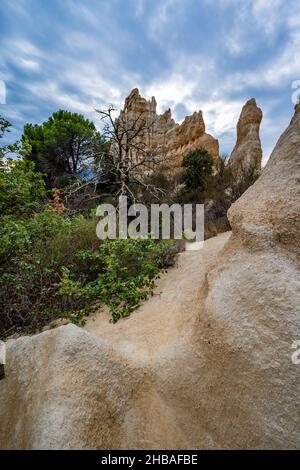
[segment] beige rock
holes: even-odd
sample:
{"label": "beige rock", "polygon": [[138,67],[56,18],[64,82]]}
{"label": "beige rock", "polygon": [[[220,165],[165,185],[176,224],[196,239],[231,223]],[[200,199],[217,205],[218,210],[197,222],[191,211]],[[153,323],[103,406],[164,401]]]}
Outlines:
{"label": "beige rock", "polygon": [[58,327],[70,323],[68,319],[64,318],[60,318],[53,320],[46,325],[42,328],[42,331],[47,331]]}
{"label": "beige rock", "polygon": [[203,396],[203,405],[208,406],[208,411],[221,425],[217,431],[225,447],[268,448],[300,448],[300,413],[299,409],[300,369],[291,360],[292,342],[300,337],[300,278],[299,274],[300,230],[300,116],[298,108],[288,128],[280,138],[261,176],[228,211],[233,233],[215,269],[209,272],[207,290],[203,295],[205,300],[200,312],[199,344],[203,344],[202,352],[207,360],[207,365],[211,372],[206,379],[211,398],[209,403]]}
{"label": "beige rock", "polygon": [[201,417],[204,410],[198,409],[199,396],[198,392],[201,388],[203,363],[195,348],[194,331],[198,326],[199,286],[205,281],[205,273],[228,238],[229,234],[223,234],[207,241],[202,251],[181,253],[177,266],[163,276],[155,295],[132,316],[113,325],[109,321],[109,312],[104,312],[90,318],[85,331],[73,325],[64,326],[30,337],[24,337],[7,342],[6,378],[0,382],[0,448],[51,449],[134,449],[181,448],[211,447],[213,444]]}
{"label": "beige rock", "polygon": [[120,427],[123,423],[124,411],[136,384],[137,376],[141,381],[143,373],[135,374],[119,354],[104,346],[99,339],[71,324],[31,337],[24,337],[7,343],[8,361],[6,367],[6,378],[0,382],[1,403],[0,408],[0,448],[29,449],[109,448],[112,444],[119,448],[122,437]]}
{"label": "beige rock", "polygon": [[34,336],[8,341],[6,376],[0,383],[0,448],[163,449],[273,449],[296,449],[300,447],[299,366],[292,363],[292,344],[300,335],[299,217],[300,199],[300,112],[298,107],[290,125],[278,142],[262,175],[232,207],[229,212],[233,233],[221,235],[206,241],[201,251],[180,253],[178,265],[162,277],[155,295],[129,318],[111,325],[105,312],[90,318],[85,331],[71,324]]}
{"label": "beige rock", "polygon": [[215,166],[216,170],[220,166],[219,147],[218,140],[205,132],[205,125],[201,111],[197,112],[190,116],[187,116],[181,124],[176,123],[172,117],[170,109],[166,110],[162,115],[158,115],[156,111],[157,104],[154,97],[148,101],[144,98],[140,96],[139,90],[135,87],[126,99],[124,109],[120,112],[123,118],[126,114],[127,119],[135,119],[139,116],[143,116],[148,124],[149,129],[143,137],[149,147],[153,147],[166,158],[166,166],[170,168],[180,168],[182,159],[192,151],[202,148],[206,149],[214,159]]}
{"label": "beige rock", "polygon": [[271,247],[287,248],[291,253],[300,254],[299,242],[300,238],[300,148],[300,107],[298,106],[289,126],[279,139],[260,178],[242,196],[229,210],[229,218],[234,231],[244,242],[254,247],[267,244]]}
{"label": "beige rock", "polygon": [[228,163],[237,178],[241,178],[245,174],[253,174],[252,173],[259,175],[261,170],[262,151],[259,133],[260,124],[262,119],[262,113],[261,108],[257,107],[255,99],[251,99],[246,102],[243,108],[240,115],[237,126],[237,140],[234,148],[232,152]]}
{"label": "beige rock", "polygon": [[218,140],[205,132],[205,126],[201,110],[200,112],[195,112],[192,116],[187,116],[181,124],[174,127],[173,131],[169,131],[167,135],[167,146],[168,150],[167,155],[169,158],[173,157],[175,167],[179,167],[184,157],[195,150],[203,148],[213,157],[215,168],[219,168],[220,163],[219,150],[219,145]]}

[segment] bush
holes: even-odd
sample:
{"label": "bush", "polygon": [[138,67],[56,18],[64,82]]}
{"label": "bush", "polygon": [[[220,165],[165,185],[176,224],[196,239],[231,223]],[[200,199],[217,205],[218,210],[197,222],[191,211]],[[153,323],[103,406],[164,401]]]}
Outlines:
{"label": "bush", "polygon": [[166,252],[166,243],[158,243],[151,240],[117,240],[101,242],[96,237],[96,220],[79,216],[67,218],[56,213],[50,206],[29,218],[6,215],[1,218],[0,237],[0,331],[5,335],[16,331],[29,332],[36,330],[55,318],[64,317],[78,323],[92,310],[99,301],[106,303],[112,312],[112,321],[117,321],[120,317],[129,315],[134,308],[150,295],[160,271],[172,255]]}
{"label": "bush", "polygon": [[[1,216],[0,239],[0,323],[1,330],[23,328],[29,326],[36,327],[40,322],[40,317],[47,313],[49,305],[52,301],[51,297],[55,289],[53,284],[58,281],[57,274],[57,264],[54,251],[50,250],[51,240],[58,238],[60,233],[66,236],[70,231],[70,224],[68,220],[61,217],[52,210],[48,209],[30,218],[19,218],[9,215]],[[45,258],[48,258],[46,263]]]}
{"label": "bush", "polygon": [[185,173],[184,182],[188,188],[198,189],[201,191],[205,189],[209,177],[212,173],[213,167],[213,159],[207,151],[203,149],[198,149],[183,158],[182,167],[185,168]]}
{"label": "bush", "polygon": [[162,267],[170,262],[175,253],[169,250],[165,242],[158,243],[151,240],[119,240],[100,242],[96,235],[97,220],[91,217],[87,218],[80,215],[68,217],[63,212],[55,210],[55,204],[47,207],[45,185],[41,174],[34,172],[34,163],[22,160],[7,160],[0,158],[0,334],[6,336],[17,331],[34,331],[55,318],[65,317],[74,322],[81,322],[84,316],[92,310],[99,301],[106,303],[111,310],[113,322],[117,321],[120,317],[129,315],[151,292]]}
{"label": "bush", "polygon": [[16,217],[22,215],[28,215],[40,208],[46,193],[42,175],[34,171],[34,164],[30,162],[26,162],[22,160],[15,160],[9,159],[4,161],[0,158],[0,214],[10,214]]}
{"label": "bush", "polygon": [[77,306],[77,319],[88,309],[92,308],[93,302],[100,300],[110,307],[112,315],[112,321],[116,322],[119,318],[128,316],[136,308],[140,305],[141,301],[146,300],[151,293],[154,287],[163,263],[162,256],[165,243],[157,243],[149,239],[127,240],[116,239],[108,241],[101,244],[98,251],[84,250],[77,254],[79,259],[86,262],[89,268],[89,275],[84,278],[79,279],[77,273],[68,269],[64,269],[59,289],[59,293]]}
{"label": "bush", "polygon": [[206,203],[205,208],[205,238],[208,238],[217,234],[231,229],[227,216],[227,212],[231,205],[255,182],[259,175],[255,171],[251,170],[245,171],[242,177],[236,178],[230,167],[226,166],[224,159],[221,163],[219,172],[215,175],[210,177],[207,184],[206,189],[203,195]]}

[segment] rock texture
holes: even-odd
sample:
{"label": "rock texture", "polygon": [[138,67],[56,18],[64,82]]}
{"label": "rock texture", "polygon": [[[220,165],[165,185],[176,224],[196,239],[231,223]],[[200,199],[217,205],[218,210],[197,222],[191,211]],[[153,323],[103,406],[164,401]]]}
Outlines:
{"label": "rock texture", "polygon": [[228,163],[237,178],[241,178],[244,174],[253,175],[259,175],[261,170],[262,151],[259,133],[260,124],[263,116],[261,109],[257,107],[255,99],[250,99],[244,106],[240,115],[237,126],[237,140],[234,148],[232,152]]}
{"label": "rock texture", "polygon": [[233,232],[206,241],[202,251],[181,253],[178,266],[162,278],[157,294],[129,318],[112,326],[102,312],[89,320],[86,332],[71,324],[31,337],[8,341],[6,376],[0,383],[0,448],[67,448],[212,449],[288,449],[297,449],[300,445],[300,413],[299,408],[300,368],[291,361],[292,343],[300,336],[300,218],[300,105],[290,125],[279,140],[261,176],[231,208],[229,214]]}
{"label": "rock texture", "polygon": [[6,367],[6,378],[0,384],[1,395],[0,416],[0,448],[29,449],[109,448],[113,446],[120,447],[124,411],[138,380],[142,381],[143,373],[136,374],[119,354],[106,347],[96,338],[75,326],[69,325],[31,337],[24,337],[13,342],[8,341],[8,363]]}
{"label": "rock texture", "polygon": [[32,337],[25,337],[7,342],[6,379],[0,381],[0,448],[103,449],[191,448],[211,446],[211,441],[200,418],[202,411],[197,412],[198,392],[203,380],[201,370],[203,364],[197,354],[193,333],[198,321],[198,287],[205,279],[205,272],[230,235],[225,234],[205,242],[205,248],[198,252],[186,252],[181,255],[178,266],[162,277],[157,293],[137,313],[113,326],[109,321],[109,312],[102,312],[89,320],[85,331],[73,325],[63,326]]}
{"label": "rock texture", "polygon": [[148,124],[149,128],[144,137],[148,145],[157,149],[166,159],[166,166],[170,168],[177,168],[181,166],[182,159],[192,151],[201,148],[206,149],[213,157],[216,170],[219,166],[220,162],[218,140],[205,132],[205,125],[201,111],[197,112],[190,116],[187,116],[181,124],[176,123],[171,115],[170,108],[161,115],[157,114],[156,110],[157,104],[154,96],[149,102],[144,98],[140,96],[139,90],[135,87],[126,99],[124,108],[121,112],[121,116],[134,120],[139,116],[144,116]]}
{"label": "rock texture", "polygon": [[[300,443],[300,413],[299,409],[300,369],[291,361],[292,343],[300,336],[300,215],[300,107],[298,106],[290,125],[280,138],[261,176],[230,209],[228,214],[233,233],[214,270],[209,272],[200,315],[199,343],[207,345],[202,350],[211,373],[208,382],[211,400],[208,404],[208,412],[214,415],[214,420],[222,424],[217,432],[227,446],[254,448],[298,448]],[[221,429],[225,425],[229,431],[227,435]]]}

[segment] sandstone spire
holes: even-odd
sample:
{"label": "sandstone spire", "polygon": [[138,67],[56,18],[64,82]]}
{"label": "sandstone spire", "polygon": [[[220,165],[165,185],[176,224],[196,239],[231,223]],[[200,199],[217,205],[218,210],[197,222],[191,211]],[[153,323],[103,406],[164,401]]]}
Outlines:
{"label": "sandstone spire", "polygon": [[261,170],[262,151],[259,133],[260,124],[262,119],[262,111],[257,105],[255,99],[252,98],[244,105],[239,118],[237,126],[237,140],[234,148],[231,154],[228,164],[237,178],[240,178],[243,174],[252,173],[259,174]]}
{"label": "sandstone spire", "polygon": [[134,120],[135,116],[144,115],[148,120],[151,125],[148,133],[145,137],[151,146],[157,147],[166,157],[167,165],[170,168],[179,168],[184,157],[191,152],[200,148],[207,150],[214,159],[215,168],[219,167],[220,160],[219,153],[219,141],[205,131],[205,125],[201,111],[196,112],[192,115],[186,116],[183,122],[179,124],[172,118],[171,109],[167,109],[163,114],[159,115],[156,110],[157,103],[154,96],[148,101],[141,96],[138,89],[134,88],[125,100],[125,105],[121,113],[125,112]]}

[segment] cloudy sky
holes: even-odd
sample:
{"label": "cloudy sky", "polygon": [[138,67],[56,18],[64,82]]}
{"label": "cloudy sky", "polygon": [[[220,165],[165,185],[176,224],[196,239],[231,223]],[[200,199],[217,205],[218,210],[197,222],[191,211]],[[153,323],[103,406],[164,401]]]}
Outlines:
{"label": "cloudy sky", "polygon": [[264,114],[261,133],[265,162],[278,137],[287,125],[293,112],[292,93],[292,82],[297,80],[300,93],[300,0],[46,0],[0,0],[0,39],[1,43],[0,78],[6,87],[6,104],[0,104],[0,113],[14,124],[12,138],[19,137],[25,122],[41,123],[54,111],[61,108],[79,112],[99,123],[94,108],[103,108],[111,103],[119,107],[132,88],[138,87],[145,98],[155,95],[161,112],[170,107],[176,120],[181,121],[185,115],[201,109],[209,132],[219,139],[222,153],[230,153],[235,141],[235,127],[242,106],[249,97],[255,97]]}

